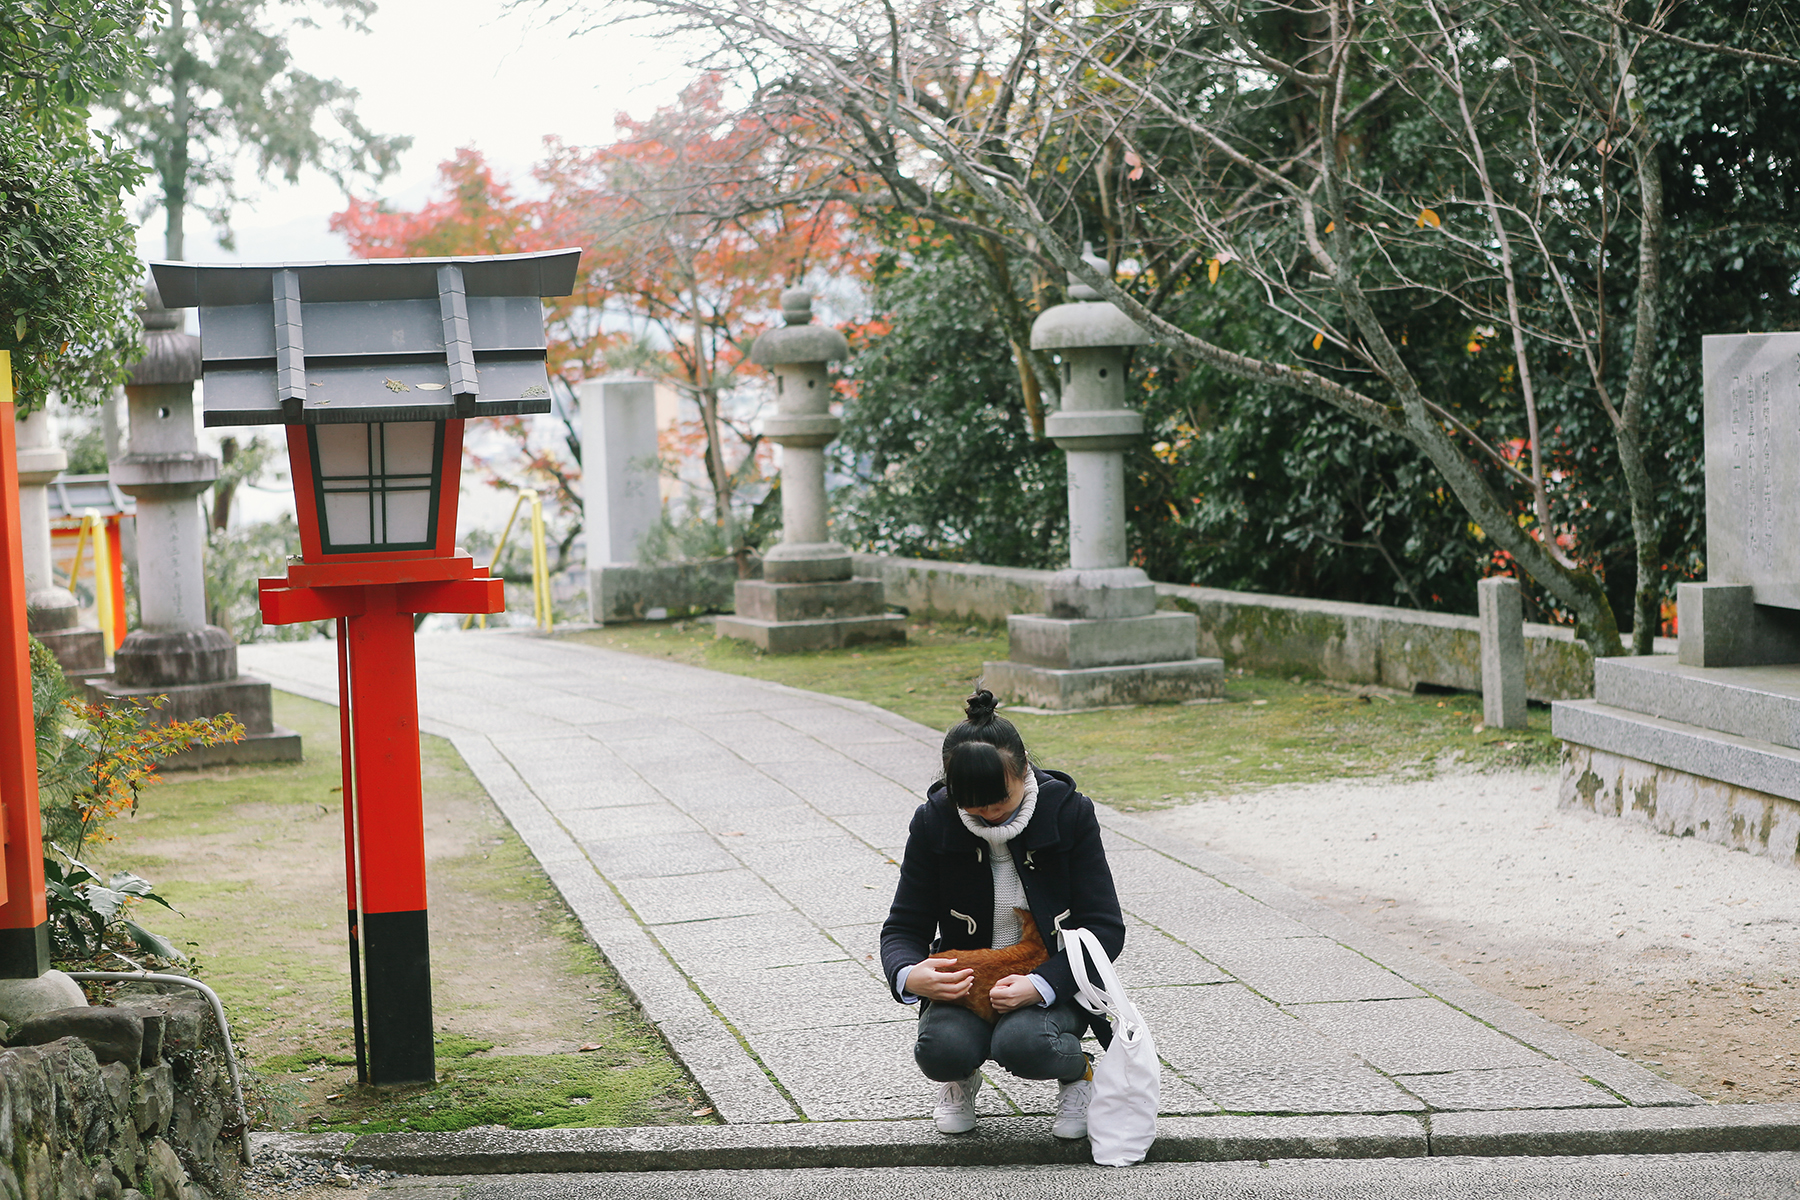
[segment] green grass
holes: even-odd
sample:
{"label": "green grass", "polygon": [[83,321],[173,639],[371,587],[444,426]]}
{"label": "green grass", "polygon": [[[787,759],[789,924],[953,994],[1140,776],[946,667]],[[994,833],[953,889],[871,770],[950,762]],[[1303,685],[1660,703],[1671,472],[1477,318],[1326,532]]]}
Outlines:
{"label": "green grass", "polygon": [[[201,977],[220,993],[249,1073],[261,1127],[455,1130],[489,1123],[521,1128],[688,1122],[698,1093],[521,843],[447,741],[421,738],[428,838],[454,838],[428,862],[439,1083],[430,1088],[372,1089],[355,1085],[345,929],[338,725],[335,708],[276,692],[275,720],[302,733],[307,759],[303,763],[166,773],[165,782],[145,791],[138,814],[114,821],[115,840],[92,848],[88,859],[106,869],[129,868],[147,875],[184,915],[145,909],[138,919],[192,951]],[[490,988],[497,963],[506,975],[524,945],[558,997],[582,997],[577,1014],[544,1018],[538,998]],[[567,1045],[567,1053],[513,1053],[494,1030],[506,1027],[525,1039]]]}
{"label": "green grass", "polygon": [[[1558,752],[1546,709],[1532,709],[1528,730],[1484,730],[1479,696],[1358,692],[1321,681],[1230,672],[1221,702],[1184,705],[1151,705],[1060,715],[1009,712],[1039,765],[1068,771],[1090,796],[1133,810],[1284,784],[1392,776],[1425,777],[1449,769],[1477,770],[1552,764]],[[1007,652],[1005,633],[978,625],[955,627],[910,621],[907,645],[772,657],[736,640],[715,639],[707,622],[685,621],[617,626],[569,633],[571,640],[768,680],[870,703],[933,728],[944,729],[961,718],[961,701],[988,661],[1004,660]]]}

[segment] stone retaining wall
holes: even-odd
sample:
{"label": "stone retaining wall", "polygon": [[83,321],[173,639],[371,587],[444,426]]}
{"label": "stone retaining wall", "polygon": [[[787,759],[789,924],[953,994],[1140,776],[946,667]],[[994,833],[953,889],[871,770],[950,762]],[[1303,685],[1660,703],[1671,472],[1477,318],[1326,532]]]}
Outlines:
{"label": "stone retaining wall", "polygon": [[[113,1007],[53,1011],[22,1021],[11,1042],[32,1041],[0,1052],[0,1195],[6,1200],[199,1200],[240,1194],[240,1137],[221,1037],[209,1007],[199,996],[135,994],[121,997]],[[88,1014],[59,1028],[52,1023],[60,1014]],[[80,1036],[52,1037],[60,1029],[79,1025]]]}
{"label": "stone retaining wall", "polygon": [[[1199,619],[1199,654],[1224,659],[1227,666],[1297,674],[1409,690],[1422,685],[1480,691],[1479,618],[1386,607],[1158,583],[1160,606],[1194,613]],[[1001,624],[1009,614],[1044,611],[1043,583],[1053,572],[859,554],[854,557],[856,574],[883,579],[887,601],[919,616]],[[1587,697],[1593,695],[1593,658],[1568,628],[1526,623],[1526,679],[1529,698],[1542,701]],[[1674,642],[1659,639],[1659,652],[1673,653]]]}

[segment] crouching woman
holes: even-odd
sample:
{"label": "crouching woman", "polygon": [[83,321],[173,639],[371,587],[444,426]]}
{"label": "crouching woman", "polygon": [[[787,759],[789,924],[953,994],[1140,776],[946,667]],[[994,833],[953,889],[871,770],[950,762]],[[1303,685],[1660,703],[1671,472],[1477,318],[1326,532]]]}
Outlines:
{"label": "crouching woman", "polygon": [[[1078,792],[1070,776],[1032,767],[1016,727],[996,714],[993,694],[980,689],[965,702],[967,719],[949,730],[943,742],[943,774],[912,818],[898,886],[882,935],[883,972],[897,1000],[921,1006],[914,1056],[924,1075],[942,1085],[933,1117],[938,1131],[954,1135],[974,1128],[982,1064],[990,1059],[1019,1078],[1057,1080],[1060,1084],[1052,1134],[1069,1139],[1085,1137],[1092,1064],[1080,1045],[1090,1027],[1105,1044],[1111,1028],[1076,1005],[1074,979],[1059,936],[1062,928],[1087,928],[1115,960],[1124,945],[1124,925],[1092,802]],[[1015,947],[1030,936],[1015,910],[1026,910],[1047,956],[1041,965],[1000,978],[988,991],[994,1023],[969,1008],[975,973],[946,957],[956,951]]]}

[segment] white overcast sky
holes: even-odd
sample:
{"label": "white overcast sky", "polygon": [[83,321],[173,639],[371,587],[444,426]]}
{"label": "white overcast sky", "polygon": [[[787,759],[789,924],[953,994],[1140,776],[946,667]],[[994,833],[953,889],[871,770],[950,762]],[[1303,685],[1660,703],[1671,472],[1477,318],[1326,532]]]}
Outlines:
{"label": "white overcast sky", "polygon": [[[359,185],[405,208],[416,207],[435,192],[438,164],[463,146],[475,146],[503,175],[528,188],[530,166],[540,158],[543,136],[554,134],[575,145],[600,145],[614,140],[614,118],[622,109],[639,118],[670,102],[692,75],[678,48],[618,27],[579,36],[530,13],[506,13],[500,0],[381,0],[369,34],[352,33],[322,13],[320,29],[295,31],[290,40],[297,66],[315,74],[338,79],[361,92],[357,110],[367,126],[378,132],[413,136],[398,173],[375,186]],[[185,227],[189,260],[294,261],[348,256],[343,242],[327,230],[328,216],[344,207],[344,194],[328,177],[309,171],[296,186],[277,178],[240,187],[247,199],[235,212],[236,253],[218,248],[207,220],[190,210]],[[163,215],[159,208],[140,232],[140,250],[147,259],[163,257]]]}

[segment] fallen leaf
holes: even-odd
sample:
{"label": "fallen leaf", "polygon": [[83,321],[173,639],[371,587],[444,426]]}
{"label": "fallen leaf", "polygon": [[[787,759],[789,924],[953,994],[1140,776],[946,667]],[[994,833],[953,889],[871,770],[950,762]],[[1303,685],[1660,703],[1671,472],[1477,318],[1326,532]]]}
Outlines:
{"label": "fallen leaf", "polygon": [[602,1048],[601,1044],[595,1043],[582,1044],[578,1049],[578,1052],[589,1052],[596,1051]]}
{"label": "fallen leaf", "polygon": [[692,1111],[691,1116],[698,1117],[713,1115],[715,1111],[713,1107],[709,1106]]}
{"label": "fallen leaf", "polygon": [[726,831],[720,836],[731,837],[741,837],[745,836],[744,831]]}

